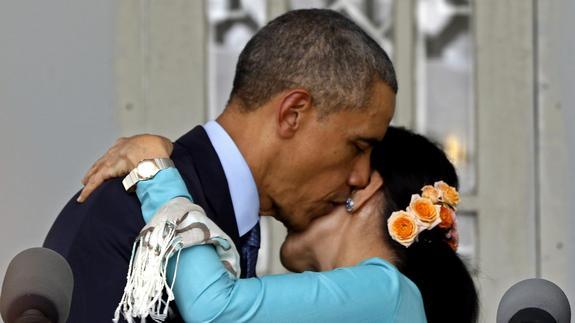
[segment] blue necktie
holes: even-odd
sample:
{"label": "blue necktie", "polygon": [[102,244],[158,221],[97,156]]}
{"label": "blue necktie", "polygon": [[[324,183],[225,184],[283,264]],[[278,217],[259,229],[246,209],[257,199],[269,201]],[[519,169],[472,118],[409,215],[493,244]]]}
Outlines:
{"label": "blue necktie", "polygon": [[260,226],[259,221],[252,229],[242,236],[240,240],[241,246],[241,270],[242,268],[241,278],[247,278],[256,277],[256,268],[258,253],[260,246]]}

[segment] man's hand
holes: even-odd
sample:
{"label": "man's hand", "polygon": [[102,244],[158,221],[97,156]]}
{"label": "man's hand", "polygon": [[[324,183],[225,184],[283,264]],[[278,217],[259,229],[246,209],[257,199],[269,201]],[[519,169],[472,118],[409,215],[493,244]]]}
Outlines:
{"label": "man's hand", "polygon": [[135,168],[140,161],[144,159],[159,158],[169,158],[173,149],[173,145],[169,139],[155,135],[143,134],[125,138],[119,138],[113,146],[99,159],[90,168],[82,180],[84,187],[77,200],[81,203],[103,182],[108,179],[127,175],[131,170]]}

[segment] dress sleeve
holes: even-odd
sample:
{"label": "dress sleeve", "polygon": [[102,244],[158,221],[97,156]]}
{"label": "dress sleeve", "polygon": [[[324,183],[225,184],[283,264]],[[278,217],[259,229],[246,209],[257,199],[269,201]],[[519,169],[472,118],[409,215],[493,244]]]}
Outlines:
{"label": "dress sleeve", "polygon": [[162,169],[151,179],[138,182],[136,189],[136,193],[141,203],[142,214],[146,223],[149,222],[160,207],[172,199],[178,197],[185,197],[194,202],[178,170],[172,166],[170,168]]}
{"label": "dress sleeve", "polygon": [[[181,254],[178,275],[174,289],[175,297],[179,310],[186,322],[354,322],[394,322],[402,288],[398,273],[394,268],[376,260],[359,265],[326,272],[307,272],[296,274],[268,275],[259,278],[235,279],[230,277],[219,260],[213,246],[193,246]],[[414,323],[422,320],[408,320]],[[421,309],[414,306],[415,311]]]}
{"label": "dress sleeve", "polygon": [[[381,259],[374,258],[352,267],[342,268],[326,272],[307,272],[296,274],[268,275],[260,278],[238,279],[231,277],[222,264],[213,246],[209,245],[200,245],[187,248],[181,251],[174,288],[175,300],[181,315],[186,322],[372,322],[393,322],[398,309],[407,307],[401,295],[405,288],[401,274],[391,265]],[[178,196],[190,197],[177,170],[164,170],[150,180],[138,183],[137,192],[141,201],[145,220],[149,221],[157,209],[171,198]],[[409,322],[425,322],[425,315],[421,316],[422,306],[414,303],[412,311],[419,314],[410,318]],[[175,262],[173,257],[169,264],[169,274],[174,272]],[[422,316],[423,320],[415,319]]]}

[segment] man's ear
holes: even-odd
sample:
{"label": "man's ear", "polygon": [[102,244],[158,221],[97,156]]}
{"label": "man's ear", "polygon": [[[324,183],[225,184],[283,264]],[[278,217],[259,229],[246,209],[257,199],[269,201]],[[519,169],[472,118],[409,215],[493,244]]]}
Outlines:
{"label": "man's ear", "polygon": [[281,99],[279,108],[277,112],[278,134],[283,138],[292,138],[301,125],[304,113],[311,111],[312,103],[312,99],[310,93],[304,89],[294,89],[284,94],[282,99]]}
{"label": "man's ear", "polygon": [[353,191],[352,198],[354,202],[354,210],[358,210],[381,188],[383,184],[383,180],[377,171],[372,171],[369,184],[364,188],[359,190]]}

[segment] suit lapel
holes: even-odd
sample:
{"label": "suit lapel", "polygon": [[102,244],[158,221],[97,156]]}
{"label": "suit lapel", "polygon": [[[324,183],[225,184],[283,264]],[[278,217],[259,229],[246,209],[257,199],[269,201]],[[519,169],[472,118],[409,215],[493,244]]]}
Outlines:
{"label": "suit lapel", "polygon": [[208,216],[230,236],[238,248],[240,247],[239,234],[232,202],[227,180],[219,158],[212,145],[203,127],[197,126],[189,132],[176,141],[172,157],[186,184],[195,202],[204,208]]}

